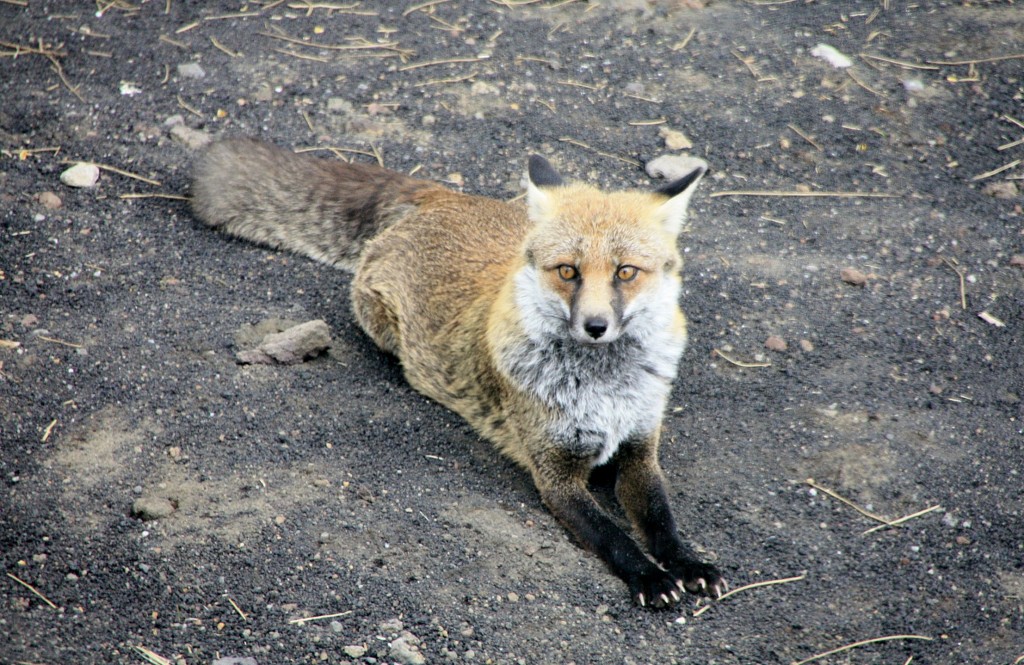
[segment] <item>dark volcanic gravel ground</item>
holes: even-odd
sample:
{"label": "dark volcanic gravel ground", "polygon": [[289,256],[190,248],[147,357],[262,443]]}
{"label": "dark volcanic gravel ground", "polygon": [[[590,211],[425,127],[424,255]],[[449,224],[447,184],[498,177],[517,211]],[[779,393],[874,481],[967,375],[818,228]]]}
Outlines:
{"label": "dark volcanic gravel ground", "polygon": [[[145,662],[141,648],[177,662],[293,663],[790,663],[860,640],[902,635],[817,662],[1013,664],[1024,656],[1024,351],[1024,166],[1024,8],[1011,2],[668,2],[467,2],[239,3],[5,0],[0,7],[0,566],[0,663]],[[733,585],[798,576],[801,580],[738,593],[695,616],[692,605],[657,613],[632,607],[622,584],[572,542],[542,507],[527,475],[499,457],[459,419],[410,390],[393,360],[375,351],[348,311],[348,275],[290,255],[227,240],[194,221],[184,200],[125,195],[186,195],[192,142],[205,136],[254,135],[294,148],[336,147],[340,157],[371,161],[501,199],[517,196],[528,152],[547,153],[567,175],[612,187],[655,185],[640,164],[668,152],[664,129],[682,132],[714,169],[695,199],[691,230],[682,238],[691,339],[666,419],[663,461],[686,537],[724,569]],[[294,366],[247,366],[234,361],[259,321],[326,319],[336,340],[331,354]],[[94,162],[153,180],[148,183],[105,168],[92,189],[62,185],[66,160]],[[863,533],[878,523],[809,484],[807,479],[889,519],[936,507],[898,527]],[[886,198],[734,196],[740,190],[886,193]],[[838,70],[809,52],[823,42],[852,57],[853,67]],[[133,505],[171,514],[144,522]],[[844,267],[861,272],[862,286],[841,279]],[[786,343],[784,351],[764,348],[771,335]]]}

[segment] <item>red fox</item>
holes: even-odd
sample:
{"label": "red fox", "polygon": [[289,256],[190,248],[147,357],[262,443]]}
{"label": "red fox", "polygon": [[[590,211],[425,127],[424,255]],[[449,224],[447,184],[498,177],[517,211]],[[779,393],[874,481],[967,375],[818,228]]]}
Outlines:
{"label": "red fox", "polygon": [[[484,437],[530,472],[545,504],[583,545],[597,554],[626,585],[639,606],[665,607],[679,602],[682,590],[718,598],[728,586],[716,567],[701,561],[678,535],[657,454],[663,413],[687,338],[685,318],[679,306],[681,259],[676,243],[692,195],[706,168],[702,165],[653,192],[603,192],[591,186],[565,182],[545,158],[529,157],[526,207],[454,192],[440,185],[372,166],[316,159],[253,140],[228,140],[215,143],[198,158],[192,183],[193,209],[200,220],[229,234],[273,247],[291,250],[354,272],[351,300],[358,323],[382,350],[396,355],[411,386],[462,416]],[[615,492],[648,553],[602,508],[587,489],[592,469],[610,462],[616,466]]]}

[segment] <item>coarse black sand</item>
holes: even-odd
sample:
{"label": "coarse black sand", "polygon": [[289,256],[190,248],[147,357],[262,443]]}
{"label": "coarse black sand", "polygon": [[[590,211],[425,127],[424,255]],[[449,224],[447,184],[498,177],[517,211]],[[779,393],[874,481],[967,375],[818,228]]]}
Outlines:
{"label": "coarse black sand", "polygon": [[[815,662],[1011,665],[1024,658],[1024,196],[1024,6],[1014,2],[549,0],[248,2],[3,0],[0,4],[0,593],[0,663],[368,663],[792,663],[863,640],[886,638]],[[409,389],[395,361],[379,353],[357,328],[347,306],[348,275],[304,259],[227,239],[196,222],[184,200],[197,141],[248,134],[331,158],[373,161],[478,194],[514,198],[530,151],[548,155],[566,175],[612,188],[658,186],[641,165],[662,154],[690,151],[711,163],[683,239],[690,342],[666,418],[662,456],[683,535],[724,570],[733,585],[800,578],[740,592],[695,615],[693,598],[670,612],[637,609],[620,581],[574,544],[542,506],[527,474],[500,458],[458,418]],[[327,320],[335,339],[331,353],[297,365],[240,365],[234,355],[277,320]],[[62,185],[59,175],[78,160],[103,165],[97,186],[77,189]],[[844,70],[810,53],[821,43],[853,60]],[[887,526],[836,497],[887,520],[925,511],[897,526]]]}

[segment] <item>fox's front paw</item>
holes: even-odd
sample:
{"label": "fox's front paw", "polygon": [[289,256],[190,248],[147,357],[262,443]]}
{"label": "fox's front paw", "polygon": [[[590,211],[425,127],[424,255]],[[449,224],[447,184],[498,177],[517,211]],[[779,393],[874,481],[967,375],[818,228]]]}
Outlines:
{"label": "fox's front paw", "polygon": [[706,596],[716,599],[728,591],[728,584],[724,578],[715,566],[697,561],[686,561],[674,565],[669,568],[670,572],[678,582],[680,587],[693,594]]}
{"label": "fox's front paw", "polygon": [[652,568],[636,575],[627,581],[633,598],[642,607],[663,608],[673,606],[681,600],[684,594],[684,584],[673,575],[656,566]]}

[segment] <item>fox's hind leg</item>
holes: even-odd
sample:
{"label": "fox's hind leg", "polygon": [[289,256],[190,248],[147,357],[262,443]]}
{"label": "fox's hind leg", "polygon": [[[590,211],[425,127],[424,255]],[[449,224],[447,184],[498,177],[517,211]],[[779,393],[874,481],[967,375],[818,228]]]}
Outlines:
{"label": "fox's hind leg", "polygon": [[667,496],[667,488],[657,458],[658,432],[642,441],[625,443],[620,449],[616,459],[618,466],[616,493],[621,504],[636,528],[642,535],[651,554],[688,592],[718,598],[728,589],[726,581],[713,565],[702,562],[695,553],[679,536]]}
{"label": "fox's hind leg", "polygon": [[381,349],[396,356],[400,356],[401,338],[395,305],[389,302],[385,286],[375,284],[372,269],[358,271],[351,287],[351,299],[353,311],[360,326]]}

